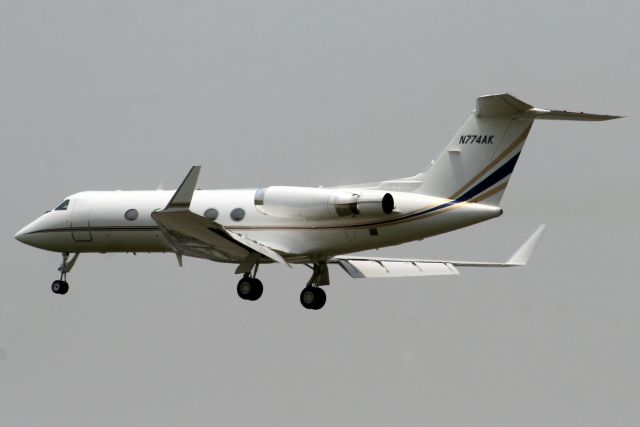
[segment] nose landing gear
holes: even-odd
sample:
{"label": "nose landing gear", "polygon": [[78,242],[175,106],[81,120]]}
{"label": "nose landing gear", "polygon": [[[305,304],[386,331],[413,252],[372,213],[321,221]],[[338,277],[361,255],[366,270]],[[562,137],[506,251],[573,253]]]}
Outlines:
{"label": "nose landing gear", "polygon": [[63,280],[56,280],[52,283],[51,287],[52,291],[57,294],[65,294],[68,292],[69,286],[67,282]]}
{"label": "nose landing gear", "polygon": [[51,290],[56,294],[64,295],[68,292],[69,288],[68,282],[66,281],[66,277],[67,273],[71,270],[75,263],[80,253],[75,253],[69,261],[69,253],[64,252],[62,255],[62,261],[58,271],[60,271],[60,279],[53,282],[51,286]]}

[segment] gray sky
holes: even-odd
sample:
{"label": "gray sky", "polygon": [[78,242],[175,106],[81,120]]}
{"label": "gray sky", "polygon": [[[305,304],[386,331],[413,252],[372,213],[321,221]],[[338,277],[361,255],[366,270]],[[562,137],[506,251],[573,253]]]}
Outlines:
{"label": "gray sky", "polygon": [[[0,287],[0,425],[25,426],[324,425],[636,426],[640,418],[640,356],[637,263],[639,228],[637,120],[640,70],[637,2],[453,2],[285,1],[263,2],[101,1],[1,1],[0,6],[0,168],[4,206],[0,244],[3,281]],[[69,277],[71,292],[62,298],[49,291],[60,257],[13,241],[13,233],[69,194],[86,189],[153,189],[163,178],[174,187],[193,164],[203,164],[202,187],[229,188],[276,184],[307,185],[351,183],[413,175],[435,157],[474,107],[475,96],[506,91],[540,107],[628,115],[627,119],[604,123],[543,122],[535,124],[504,200],[503,217],[456,233],[381,251],[392,256],[502,260],[540,223],[549,223],[548,231],[527,269],[467,270],[460,276],[359,282],[334,269],[326,307],[317,313],[302,309],[298,299],[309,270],[269,266],[260,270],[266,292],[256,304],[239,300],[232,267],[189,258],[181,270],[171,255],[84,255]]]}

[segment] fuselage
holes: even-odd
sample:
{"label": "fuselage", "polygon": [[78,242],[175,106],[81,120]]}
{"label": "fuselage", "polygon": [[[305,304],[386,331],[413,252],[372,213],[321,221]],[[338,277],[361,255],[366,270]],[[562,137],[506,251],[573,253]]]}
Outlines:
{"label": "fuselage", "polygon": [[330,284],[329,264],[337,264],[352,278],[410,277],[458,274],[457,267],[508,267],[525,265],[544,230],[543,225],[504,263],[351,255],[356,252],[396,245],[448,232],[502,215],[501,201],[535,119],[595,121],[611,120],[619,116],[589,114],[536,108],[508,94],[477,97],[475,109],[440,154],[421,173],[405,178],[328,188],[318,187],[272,186],[255,189],[227,190],[197,190],[200,166],[192,166],[176,191],[90,191],[74,194],[20,230],[15,236],[17,240],[35,247],[61,253],[60,276],[50,287],[55,294],[65,295],[68,291],[67,273],[73,268],[80,253],[135,252],[174,252],[180,265],[184,256],[237,264],[235,274],[243,274],[236,287],[242,300],[255,301],[263,294],[263,284],[257,277],[259,264],[276,262],[285,265],[304,264],[313,271],[300,295],[300,302],[305,309],[318,310],[324,306],[327,297],[322,287]]}
{"label": "fuselage", "polygon": [[[501,208],[478,203],[454,202],[450,200],[411,193],[393,193],[397,208],[389,215],[370,217],[356,216],[314,221],[269,216],[259,211],[254,204],[255,189],[237,190],[196,190],[189,210],[206,217],[228,229],[259,242],[264,242],[287,257],[290,253],[292,262],[304,262],[313,259],[399,244],[443,233],[499,216],[502,212]],[[71,253],[92,252],[174,252],[151,216],[152,211],[163,209],[171,198],[175,191],[88,191],[71,195],[59,206],[41,216],[18,232],[16,238],[25,243],[46,250]]]}

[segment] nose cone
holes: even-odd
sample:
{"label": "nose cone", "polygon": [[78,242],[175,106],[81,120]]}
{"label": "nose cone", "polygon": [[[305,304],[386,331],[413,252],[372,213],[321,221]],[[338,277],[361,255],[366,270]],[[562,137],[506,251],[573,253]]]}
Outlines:
{"label": "nose cone", "polygon": [[15,234],[14,238],[22,243],[34,246],[34,237],[32,233],[34,232],[34,223],[32,222],[21,229]]}
{"label": "nose cone", "polygon": [[56,243],[56,236],[46,231],[59,225],[55,218],[51,218],[50,214],[45,214],[36,219],[18,231],[15,235],[15,239],[23,243],[37,248],[44,249],[54,250],[57,249],[51,246]]}
{"label": "nose cone", "polygon": [[38,248],[58,252],[70,251],[69,243],[72,243],[71,233],[67,231],[69,226],[67,216],[62,212],[48,212],[36,219],[18,231],[15,235],[15,239],[23,243]]}

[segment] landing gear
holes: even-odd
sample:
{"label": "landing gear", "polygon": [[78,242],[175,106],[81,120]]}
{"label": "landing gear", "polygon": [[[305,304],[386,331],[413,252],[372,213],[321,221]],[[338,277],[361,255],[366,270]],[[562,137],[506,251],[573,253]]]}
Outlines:
{"label": "landing gear", "polygon": [[52,291],[56,294],[65,294],[69,291],[69,286],[67,282],[62,280],[56,280],[52,283],[51,287]]}
{"label": "landing gear", "polygon": [[253,265],[248,264],[239,266],[237,272],[241,270],[245,270],[242,278],[237,285],[237,292],[241,299],[252,301],[259,299],[263,292],[263,287],[262,282],[258,279],[256,277],[259,265],[259,258],[250,258],[249,260]]}
{"label": "landing gear", "polygon": [[247,300],[252,301],[259,299],[263,292],[263,286],[261,281],[256,278],[245,276],[238,283],[237,288],[237,292],[240,298]]}
{"label": "landing gear", "polygon": [[310,309],[317,310],[323,307],[326,301],[326,294],[322,288],[312,286],[308,286],[303,289],[300,295],[300,299],[301,303],[305,308]]}
{"label": "landing gear", "polygon": [[66,277],[67,273],[71,270],[75,263],[80,253],[75,253],[69,261],[69,253],[64,252],[62,255],[62,261],[60,267],[57,269],[60,273],[60,279],[53,282],[51,286],[51,290],[56,294],[64,295],[68,292],[69,288],[68,282],[66,281]]}
{"label": "landing gear", "polygon": [[303,307],[307,309],[318,310],[324,306],[326,302],[326,294],[320,286],[325,286],[330,284],[327,263],[325,262],[319,262],[312,265],[313,273],[306,286],[302,291],[300,295],[300,301]]}

